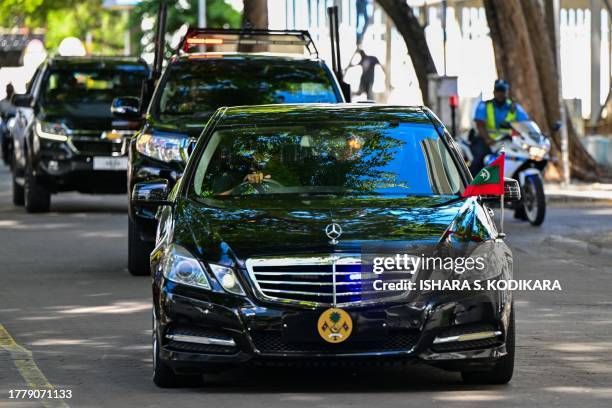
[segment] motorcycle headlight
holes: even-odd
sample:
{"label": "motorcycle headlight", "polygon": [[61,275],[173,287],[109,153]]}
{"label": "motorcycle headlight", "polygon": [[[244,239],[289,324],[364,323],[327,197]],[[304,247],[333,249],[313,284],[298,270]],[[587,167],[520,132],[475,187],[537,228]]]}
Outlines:
{"label": "motorcycle headlight", "polygon": [[541,159],[546,155],[547,151],[546,149],[541,147],[536,146],[533,146],[529,147],[528,152],[530,156],[537,159]]}
{"label": "motorcycle headlight", "polygon": [[245,295],[244,291],[241,286],[233,270],[233,269],[223,266],[213,264],[209,264],[211,270],[221,285],[227,292],[238,295]]}
{"label": "motorcycle headlight", "polygon": [[163,273],[166,278],[173,282],[194,287],[211,290],[211,286],[199,261],[192,256],[187,250],[178,246],[169,247],[169,253],[163,268]]}
{"label": "motorcycle headlight", "polygon": [[144,155],[164,162],[181,161],[185,161],[186,157],[185,152],[185,148],[188,138],[178,135],[156,135],[145,133],[141,133],[136,140],[136,147],[137,151]]}
{"label": "motorcycle headlight", "polygon": [[58,123],[38,121],[36,123],[36,132],[39,137],[45,139],[59,141],[68,141],[68,135],[72,132],[62,123]]}

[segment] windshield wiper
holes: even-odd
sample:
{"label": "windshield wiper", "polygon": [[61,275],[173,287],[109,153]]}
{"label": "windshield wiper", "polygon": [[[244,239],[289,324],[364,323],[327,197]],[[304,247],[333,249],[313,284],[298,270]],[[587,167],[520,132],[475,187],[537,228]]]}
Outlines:
{"label": "windshield wiper", "polygon": [[452,204],[456,202],[460,201],[465,198],[459,195],[451,199],[441,203],[437,203],[430,206],[431,207],[436,208],[434,207],[439,207]]}

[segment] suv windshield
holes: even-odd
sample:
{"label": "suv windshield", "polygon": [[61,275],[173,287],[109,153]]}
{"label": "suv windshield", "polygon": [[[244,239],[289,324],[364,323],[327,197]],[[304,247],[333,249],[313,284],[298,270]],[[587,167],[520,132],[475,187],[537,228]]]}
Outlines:
{"label": "suv windshield", "polygon": [[445,144],[431,125],[411,123],[359,122],[323,122],[315,124],[275,126],[253,126],[237,128],[220,128],[212,136],[200,157],[195,174],[193,188],[196,195],[203,198],[280,194],[316,195],[321,194],[392,195],[457,195],[461,190],[463,185],[460,174]]}
{"label": "suv windshield", "polygon": [[52,70],[47,79],[46,86],[43,96],[43,105],[54,109],[68,111],[76,115],[83,114],[90,116],[110,116],[110,104],[114,98],[122,96],[140,96],[142,83],[146,75],[146,68],[142,66],[130,66],[123,69],[112,70],[86,69],[78,69],[72,70],[64,69]]}
{"label": "suv windshield", "polygon": [[294,62],[229,58],[224,59],[185,61],[171,65],[160,95],[154,103],[152,113],[163,121],[172,119],[178,116],[193,115],[203,117],[211,115],[218,107],[227,106],[293,103],[337,103],[339,100],[328,74],[318,63],[309,61]]}

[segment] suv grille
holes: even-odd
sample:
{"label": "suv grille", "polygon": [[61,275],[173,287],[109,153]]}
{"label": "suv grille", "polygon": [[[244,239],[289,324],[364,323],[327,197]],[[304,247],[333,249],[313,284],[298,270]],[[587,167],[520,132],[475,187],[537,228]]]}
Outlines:
{"label": "suv grille", "polygon": [[414,272],[386,272],[380,275],[362,271],[361,257],[353,255],[339,254],[302,258],[260,258],[247,260],[246,267],[260,297],[266,300],[282,303],[294,303],[306,306],[323,306],[336,305],[340,306],[394,300],[404,297],[408,292],[402,291],[374,290],[374,281],[379,280],[386,282],[398,282],[402,280],[412,280],[415,276]]}
{"label": "suv grille", "polygon": [[122,155],[124,142],[114,142],[103,140],[88,140],[76,139],[72,138],[71,143],[77,153],[84,155],[95,156],[117,156]]}

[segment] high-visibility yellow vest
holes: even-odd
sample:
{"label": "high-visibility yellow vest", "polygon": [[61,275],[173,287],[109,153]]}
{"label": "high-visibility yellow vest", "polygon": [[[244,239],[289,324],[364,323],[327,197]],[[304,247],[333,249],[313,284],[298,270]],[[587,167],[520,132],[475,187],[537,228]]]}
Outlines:
{"label": "high-visibility yellow vest", "polygon": [[[496,122],[494,100],[490,100],[486,102],[486,110],[487,118],[486,125],[489,136],[494,140],[499,140],[503,135],[503,134],[498,127]],[[515,107],[513,102],[508,98],[505,103],[510,108],[504,120],[506,122],[512,122],[516,121],[517,116]]]}

